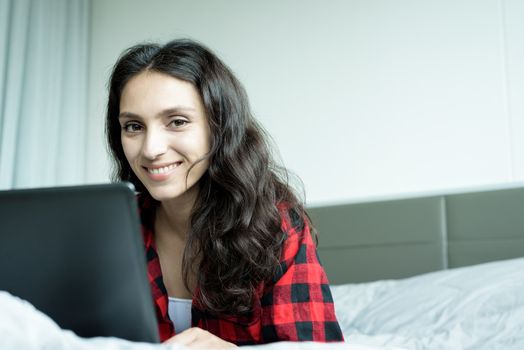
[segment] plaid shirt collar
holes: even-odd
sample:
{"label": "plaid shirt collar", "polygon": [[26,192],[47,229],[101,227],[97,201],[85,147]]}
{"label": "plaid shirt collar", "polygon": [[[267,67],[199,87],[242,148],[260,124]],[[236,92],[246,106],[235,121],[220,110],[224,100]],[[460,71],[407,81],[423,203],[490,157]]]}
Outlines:
{"label": "plaid shirt collar", "polygon": [[174,326],[168,315],[168,295],[164,284],[158,255],[156,249],[154,239],[154,212],[156,204],[152,199],[146,196],[139,196],[139,202],[140,212],[142,223],[142,233],[144,241],[147,264],[147,272],[152,292],[158,324],[160,337],[161,341],[168,339],[175,334]]}

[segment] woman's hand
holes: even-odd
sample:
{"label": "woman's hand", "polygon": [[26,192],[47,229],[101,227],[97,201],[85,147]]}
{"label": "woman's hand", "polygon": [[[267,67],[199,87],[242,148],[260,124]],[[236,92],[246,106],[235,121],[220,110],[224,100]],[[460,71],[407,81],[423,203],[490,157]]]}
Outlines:
{"label": "woman's hand", "polygon": [[163,343],[166,344],[181,344],[186,346],[190,348],[199,349],[225,349],[229,348],[238,347],[236,345],[225,341],[209,332],[197,327],[193,327],[195,328],[190,328],[172,337]]}

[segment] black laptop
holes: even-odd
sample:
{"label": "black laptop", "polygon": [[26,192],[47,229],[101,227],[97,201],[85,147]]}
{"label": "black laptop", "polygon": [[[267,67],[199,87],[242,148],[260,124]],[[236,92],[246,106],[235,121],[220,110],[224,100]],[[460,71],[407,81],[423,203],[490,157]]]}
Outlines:
{"label": "black laptop", "polygon": [[146,263],[140,229],[136,200],[131,184],[122,183],[104,185],[0,191],[0,289],[26,300],[53,319],[62,328],[71,330],[81,337],[112,336],[135,341],[159,342],[158,331],[150,288],[146,273]]}

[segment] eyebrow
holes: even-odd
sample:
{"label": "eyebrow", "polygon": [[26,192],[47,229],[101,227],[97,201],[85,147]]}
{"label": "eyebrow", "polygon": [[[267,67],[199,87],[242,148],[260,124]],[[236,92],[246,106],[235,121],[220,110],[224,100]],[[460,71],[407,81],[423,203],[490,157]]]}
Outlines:
{"label": "eyebrow", "polygon": [[[163,117],[175,114],[186,112],[195,112],[196,110],[195,108],[186,106],[178,106],[170,108],[164,110],[157,114],[157,117]],[[139,118],[141,117],[137,114],[133,113],[124,111],[119,114],[118,119],[131,118]]]}

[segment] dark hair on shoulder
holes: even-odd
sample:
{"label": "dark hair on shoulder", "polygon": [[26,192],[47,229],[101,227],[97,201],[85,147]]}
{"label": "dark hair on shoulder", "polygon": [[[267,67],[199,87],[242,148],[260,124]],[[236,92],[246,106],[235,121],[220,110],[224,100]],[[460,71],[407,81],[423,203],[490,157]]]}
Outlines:
{"label": "dark hair on shoulder", "polygon": [[196,275],[200,294],[198,298],[207,311],[217,314],[244,314],[251,311],[257,287],[264,281],[270,280],[278,269],[282,246],[285,236],[281,229],[281,215],[277,206],[282,203],[300,217],[307,221],[303,203],[289,185],[287,171],[275,163],[264,131],[252,116],[246,92],[229,68],[214,54],[204,46],[192,40],[184,39],[172,41],[164,45],[152,44],[141,44],[130,48],[122,54],[114,67],[110,80],[106,122],[106,134],[111,154],[115,163],[113,180],[132,182],[141,193],[149,194],[131,169],[124,154],[121,142],[121,129],[118,120],[121,93],[127,82],[136,75],[147,70],[165,74],[189,82],[195,86],[204,104],[211,132],[211,148],[208,156],[209,168],[199,181],[200,191],[191,216],[191,226],[183,258],[183,274],[186,286],[191,272],[200,271]]}

